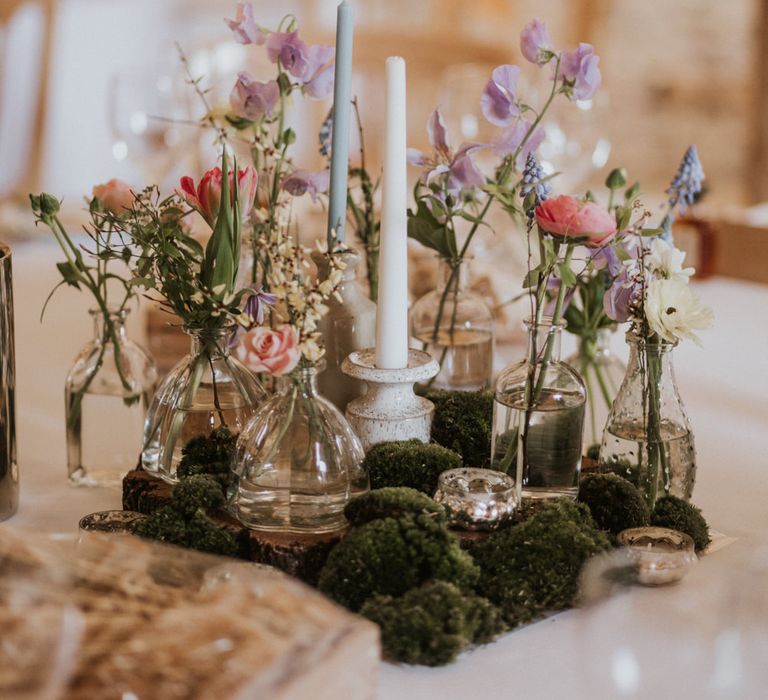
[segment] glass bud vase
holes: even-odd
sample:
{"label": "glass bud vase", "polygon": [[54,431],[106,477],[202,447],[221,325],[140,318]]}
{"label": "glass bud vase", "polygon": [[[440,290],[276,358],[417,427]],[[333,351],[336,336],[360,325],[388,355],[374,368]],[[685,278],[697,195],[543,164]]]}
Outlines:
{"label": "glass bud vase", "polygon": [[441,258],[439,264],[438,288],[426,294],[414,303],[410,312],[411,335],[440,363],[440,372],[429,384],[437,389],[475,391],[490,388],[493,374],[494,326],[492,313],[481,296],[468,289],[469,263],[465,260],[451,261]]}
{"label": "glass bud vase", "polygon": [[317,393],[317,368],[312,367],[294,370],[291,374],[279,378],[278,393],[260,408],[238,440],[235,457],[235,480],[231,498],[234,514],[245,525],[253,529],[305,533],[334,531],[345,527],[344,507],[351,498],[368,490],[368,477],[362,467],[364,452],[359,439],[342,413],[329,401]]}
{"label": "glass bud vase", "polygon": [[544,499],[565,496],[576,497],[581,464],[583,425],[586,396],[586,390],[580,375],[560,358],[560,340],[565,321],[554,325],[546,317],[538,325],[530,321],[525,322],[528,332],[528,352],[525,360],[510,365],[501,372],[496,380],[492,435],[492,468],[514,476],[520,497],[527,499]]}
{"label": "glass bud vase", "polygon": [[600,328],[592,336],[580,338],[578,350],[566,359],[566,363],[577,370],[585,383],[587,393],[586,397],[583,446],[585,453],[592,447],[599,448],[607,418],[626,371],[626,366],[611,350],[610,345],[615,329],[609,328]]}
{"label": "glass bud vase", "polygon": [[633,482],[645,496],[648,504],[652,508],[657,498],[668,494],[689,500],[693,491],[696,473],[696,459],[694,441],[688,418],[677,388],[672,362],[672,350],[675,344],[655,339],[651,342],[629,331],[626,335],[630,350],[627,371],[611,410],[604,430],[599,457],[601,470],[617,473]]}
{"label": "glass bud vase", "polygon": [[124,475],[136,466],[137,456],[141,452],[142,429],[150,398],[155,386],[157,375],[153,361],[140,346],[128,339],[124,325],[130,309],[110,310],[106,316],[100,309],[92,309],[90,313],[94,321],[94,337],[79,353],[66,379],[65,396],[68,476],[71,483],[80,486],[119,486]]}
{"label": "glass bud vase", "polygon": [[165,377],[155,393],[144,425],[144,448],[142,454],[142,467],[171,483],[177,482],[176,471],[184,447],[193,437],[209,435],[212,430],[223,426],[238,436],[259,405],[266,401],[266,393],[254,375],[230,354],[230,346],[236,329],[233,325],[215,329],[184,328],[191,339],[191,351]]}

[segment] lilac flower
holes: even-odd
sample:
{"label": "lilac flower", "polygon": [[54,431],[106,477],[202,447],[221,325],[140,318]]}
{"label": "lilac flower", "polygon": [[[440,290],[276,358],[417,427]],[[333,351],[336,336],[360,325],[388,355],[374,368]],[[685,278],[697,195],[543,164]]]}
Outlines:
{"label": "lilac flower", "polygon": [[[505,130],[492,141],[491,147],[496,155],[503,157],[514,154],[525,139],[532,125],[528,120],[518,119],[511,127]],[[519,168],[524,164],[529,154],[535,151],[543,141],[545,137],[545,130],[539,125],[527,139],[523,147],[518,154],[516,161]]]}
{"label": "lilac flower", "polygon": [[230,105],[234,113],[239,117],[251,120],[255,120],[264,115],[271,117],[279,98],[279,87],[276,81],[261,82],[257,81],[247,72],[240,72],[236,83],[230,95]]}
{"label": "lilac flower", "polygon": [[282,189],[291,195],[297,197],[309,193],[313,202],[317,202],[318,194],[327,192],[330,184],[330,172],[328,169],[318,172],[309,172],[305,170],[298,169],[284,179],[281,185]]}
{"label": "lilac flower", "polygon": [[536,17],[524,27],[521,33],[520,40],[520,46],[523,56],[529,61],[540,66],[544,65],[550,61],[553,56],[551,46],[551,42],[546,24]]}
{"label": "lilac flower", "polygon": [[509,126],[520,112],[516,99],[516,86],[520,71],[519,67],[507,64],[495,68],[490,79],[486,85],[481,98],[481,110],[486,119],[491,123],[497,126]]}
{"label": "lilac flower", "polygon": [[471,154],[486,147],[483,143],[465,143],[454,153],[448,141],[446,128],[441,113],[436,108],[430,116],[427,125],[429,141],[434,150],[432,155],[426,156],[420,151],[416,149],[408,149],[408,162],[412,165],[426,169],[421,180],[427,184],[437,177],[446,176],[446,190],[452,194],[458,194],[463,187],[476,187],[485,184],[485,178],[470,158]]}
{"label": "lilac flower", "polygon": [[243,312],[249,316],[254,324],[261,325],[264,321],[266,308],[274,306],[276,302],[276,296],[263,291],[261,287],[251,290],[252,294],[247,299]]}
{"label": "lilac flower", "polygon": [[268,58],[274,63],[279,62],[281,66],[295,77],[304,78],[308,65],[308,46],[299,39],[297,30],[292,32],[274,32],[269,35],[266,43]]}
{"label": "lilac flower", "polygon": [[333,56],[335,52],[333,47],[322,45],[310,45],[307,50],[307,66],[304,73],[301,77],[304,81],[303,92],[316,99],[323,99],[329,96],[333,90],[334,72]]}
{"label": "lilac flower", "polygon": [[599,58],[594,52],[593,45],[581,42],[576,50],[569,52],[563,52],[560,57],[560,75],[564,80],[569,88],[569,96],[577,100],[587,100],[592,98],[601,83],[601,73],[598,66]]}
{"label": "lilac flower", "polygon": [[528,153],[522,179],[522,184],[520,190],[520,196],[524,201],[532,191],[534,194],[533,202],[526,209],[526,215],[531,226],[535,215],[535,210],[537,206],[547,199],[551,190],[549,183],[543,180],[545,174],[538,161],[533,153]]}
{"label": "lilac flower", "polygon": [[254,20],[253,9],[251,2],[238,2],[237,7],[237,11],[235,20],[224,19],[233,33],[236,42],[242,44],[253,44],[262,45],[266,40],[266,33],[258,27]]}
{"label": "lilac flower", "polygon": [[705,176],[695,145],[691,145],[686,151],[675,176],[666,192],[669,196],[669,208],[679,207],[679,214],[684,214],[688,206],[692,204],[702,188],[702,182]]}

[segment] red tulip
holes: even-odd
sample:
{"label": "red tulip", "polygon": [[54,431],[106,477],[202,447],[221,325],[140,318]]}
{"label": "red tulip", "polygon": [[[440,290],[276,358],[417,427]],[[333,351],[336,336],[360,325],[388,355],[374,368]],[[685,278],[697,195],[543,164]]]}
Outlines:
{"label": "red tulip", "polygon": [[[186,176],[180,180],[181,189],[176,191],[195,209],[205,218],[209,225],[213,227],[219,212],[221,197],[221,183],[222,177],[220,167],[215,167],[205,173],[196,188],[193,178]],[[246,218],[253,205],[258,179],[255,169],[251,165],[238,171],[238,186],[241,217]],[[234,203],[233,180],[233,173],[230,171],[230,198]]]}

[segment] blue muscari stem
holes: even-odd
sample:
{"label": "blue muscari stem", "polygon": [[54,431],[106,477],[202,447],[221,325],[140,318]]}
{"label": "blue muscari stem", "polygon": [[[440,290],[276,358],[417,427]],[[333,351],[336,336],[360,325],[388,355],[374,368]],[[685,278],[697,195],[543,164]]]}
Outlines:
{"label": "blue muscari stem", "polygon": [[520,190],[520,196],[523,200],[533,191],[535,195],[534,201],[530,207],[526,209],[526,215],[530,223],[532,223],[536,208],[541,202],[545,201],[551,192],[551,188],[548,182],[543,180],[544,176],[544,172],[536,157],[533,153],[529,153],[527,157],[523,173],[522,182]]}
{"label": "blue muscari stem", "polygon": [[[673,219],[673,212],[676,207],[681,215],[685,213],[686,209],[694,202],[696,195],[700,193],[705,175],[695,145],[691,145],[686,151],[674,178],[666,192],[669,196],[668,202],[669,211],[665,219],[665,223],[668,218],[670,227]],[[662,222],[662,228],[666,228]]]}

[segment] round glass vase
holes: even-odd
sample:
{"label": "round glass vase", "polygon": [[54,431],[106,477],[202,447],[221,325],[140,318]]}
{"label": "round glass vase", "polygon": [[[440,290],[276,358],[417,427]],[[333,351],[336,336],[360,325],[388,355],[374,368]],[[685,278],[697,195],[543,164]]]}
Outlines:
{"label": "round glass vase", "polygon": [[361,442],[342,413],[329,401],[317,393],[317,367],[300,368],[279,379],[277,394],[263,405],[249,423],[238,441],[235,456],[235,478],[231,496],[232,513],[247,527],[260,530],[304,533],[332,532],[346,527],[343,509],[351,498],[367,491],[369,487],[368,477],[362,467],[364,454]]}
{"label": "round glass vase", "polygon": [[592,336],[580,337],[577,351],[566,359],[566,363],[577,370],[583,379],[587,392],[586,397],[583,444],[585,454],[591,448],[599,449],[604,429],[610,409],[626,372],[626,365],[611,351],[610,344],[616,328],[600,328]]}
{"label": "round glass vase", "polygon": [[125,323],[130,309],[110,309],[106,315],[101,309],[91,309],[90,313],[94,322],[94,336],[80,351],[66,379],[65,388],[65,404],[68,472],[70,483],[80,486],[114,486],[120,484],[124,475],[136,466],[137,456],[141,450],[142,428],[157,377],[154,362],[142,348],[127,337]]}
{"label": "round glass vase", "polygon": [[626,373],[609,415],[603,435],[599,456],[600,470],[619,474],[628,479],[640,489],[651,509],[661,495],[673,495],[689,501],[693,491],[696,473],[696,460],[694,440],[687,415],[676,384],[671,354],[675,344],[654,338],[650,341],[630,331],[626,337],[630,351]]}
{"label": "round glass vase", "polygon": [[465,260],[449,260],[439,258],[438,288],[424,295],[413,304],[410,313],[411,335],[421,343],[422,349],[430,353],[440,365],[440,373],[428,384],[437,389],[475,391],[490,388],[493,374],[494,324],[492,313],[480,295],[468,290],[469,262]]}
{"label": "round glass vase", "polygon": [[194,437],[207,436],[216,428],[228,428],[235,436],[241,432],[260,404],[266,400],[266,393],[256,377],[229,353],[236,329],[233,325],[217,328],[184,328],[191,339],[191,351],[165,377],[155,393],[144,425],[144,448],[142,454],[142,467],[171,483],[177,482],[176,470],[185,445]]}
{"label": "round glass vase", "polygon": [[551,319],[545,318],[538,324],[525,321],[528,332],[528,351],[526,359],[508,366],[499,375],[496,382],[493,417],[491,468],[507,473],[515,478],[520,497],[531,500],[576,496],[581,465],[583,425],[586,396],[586,388],[579,374],[560,358],[561,334],[566,325],[564,320],[553,326]]}

